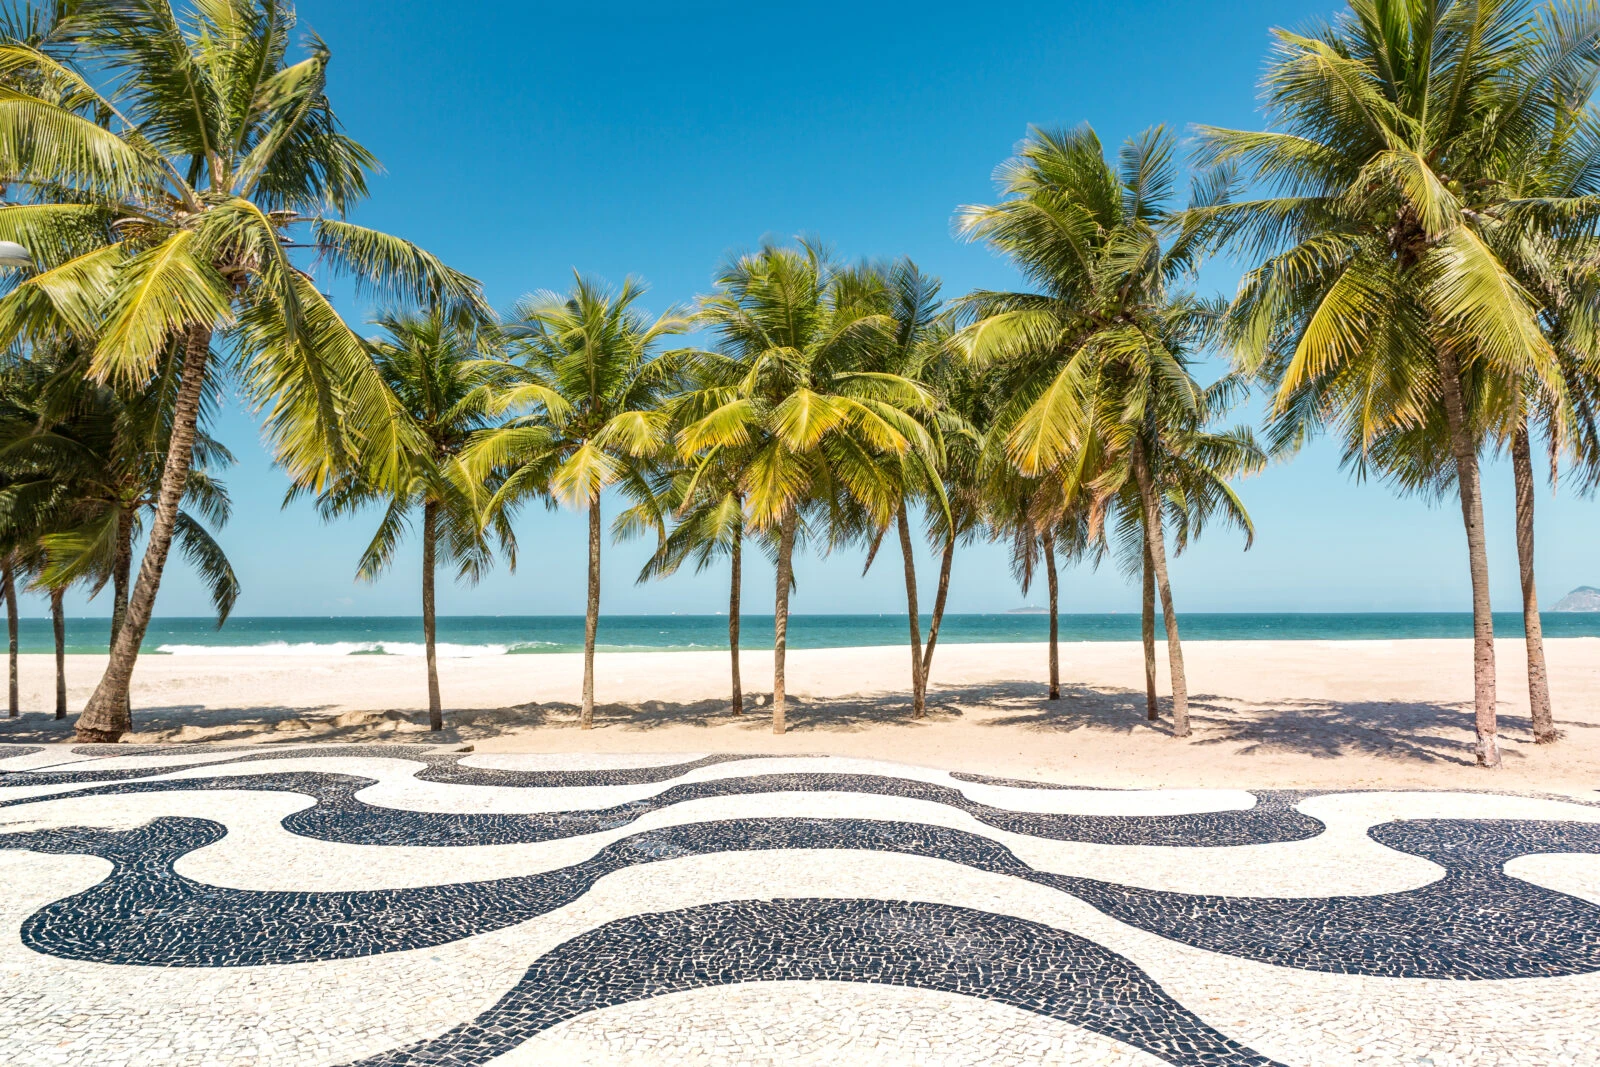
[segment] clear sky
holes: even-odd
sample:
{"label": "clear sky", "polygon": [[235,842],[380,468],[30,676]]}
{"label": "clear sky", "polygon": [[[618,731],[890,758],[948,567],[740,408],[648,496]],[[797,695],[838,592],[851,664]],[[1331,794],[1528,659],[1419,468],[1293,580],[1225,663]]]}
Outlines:
{"label": "clear sky", "polygon": [[[724,256],[771,235],[818,234],[845,257],[911,255],[952,294],[1016,283],[1005,262],[950,237],[955,207],[992,198],[991,173],[1029,126],[1092,123],[1108,145],[1161,122],[1186,137],[1191,123],[1259,126],[1255,90],[1272,28],[1332,12],[1329,3],[1016,2],[1000,5],[859,2],[559,5],[493,0],[445,5],[434,0],[300,0],[301,26],[319,32],[334,52],[331,93],[344,123],[387,167],[355,219],[412,238],[483,281],[498,307],[533,289],[565,286],[574,268],[618,282],[630,272],[651,282],[650,309],[691,301]],[[1174,564],[1175,599],[1183,611],[1469,610],[1460,510],[1397,499],[1382,484],[1353,485],[1328,447],[1316,447],[1240,487],[1259,529],[1254,550],[1221,529]],[[285,482],[261,448],[256,422],[233,409],[217,429],[241,460],[227,477],[237,508],[221,538],[244,582],[240,615],[416,614],[420,605],[414,544],[390,576],[370,586],[353,581],[354,563],[377,517],[323,526],[306,503],[279,510]],[[530,511],[520,523],[521,566],[472,590],[441,584],[441,614],[569,614],[583,611],[583,522],[577,514]],[[801,561],[796,612],[894,612],[904,607],[899,561],[889,549],[865,579],[857,553]],[[721,571],[635,586],[643,545],[605,548],[603,611],[618,613],[711,613],[727,606]],[[1547,605],[1576,584],[1600,584],[1594,537],[1600,504],[1541,494],[1539,578]],[[1001,611],[1022,604],[1000,546],[978,546],[958,554],[950,611]],[[1509,466],[1499,462],[1484,471],[1496,609],[1518,608]],[[1137,611],[1137,591],[1111,569],[1065,575],[1063,611]],[[206,597],[175,557],[156,609],[159,615],[205,614]],[[770,571],[747,568],[746,608],[770,612]],[[1224,262],[1207,268],[1204,285],[1231,292],[1239,266]],[[73,613],[108,614],[109,595],[68,606]],[[371,309],[346,299],[346,313],[363,318]]]}

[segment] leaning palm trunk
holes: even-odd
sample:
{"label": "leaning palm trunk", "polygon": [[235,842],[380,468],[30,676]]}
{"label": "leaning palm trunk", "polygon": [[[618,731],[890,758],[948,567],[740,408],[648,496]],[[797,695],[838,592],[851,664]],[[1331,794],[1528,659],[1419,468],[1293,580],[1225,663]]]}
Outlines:
{"label": "leaning palm trunk", "polygon": [[588,528],[588,566],[585,629],[584,666],[582,698],[581,728],[591,730],[593,723],[595,678],[594,673],[594,661],[600,599],[601,516],[599,496],[597,492],[589,501]]}
{"label": "leaning palm trunk", "polygon": [[923,671],[923,654],[920,631],[920,623],[912,540],[906,509],[903,505],[897,519],[898,530],[903,559],[912,668],[913,706],[913,719],[922,719],[925,714],[925,685]]}
{"label": "leaning palm trunk", "polygon": [[18,674],[19,622],[13,557],[8,556],[0,570],[0,584],[6,603],[9,644],[9,670],[8,717],[19,717],[19,678]]}
{"label": "leaning palm trunk", "polygon": [[1142,574],[1142,602],[1141,631],[1143,647],[1148,721],[1159,720],[1154,614],[1156,591],[1153,564],[1147,539],[1143,551]]}
{"label": "leaning palm trunk", "polygon": [[1447,419],[1468,548],[1472,591],[1474,630],[1474,696],[1477,763],[1484,768],[1496,768],[1501,762],[1497,733],[1496,680],[1493,625],[1477,451],[1467,423],[1458,358],[1448,345],[1439,348],[1442,396]]}
{"label": "leaning palm trunk", "polygon": [[[119,505],[117,517],[117,540],[113,550],[113,566],[112,570],[113,600],[110,634],[110,643],[113,648],[126,616],[131,586],[131,568],[133,549],[133,516],[131,508]],[[131,724],[131,696],[125,703],[128,720]]]}
{"label": "leaning palm trunk", "polygon": [[776,571],[774,640],[773,733],[782,735],[786,729],[786,657],[789,598],[792,575],[792,558],[798,515],[792,510],[783,517],[780,527],[780,539]]}
{"label": "leaning palm trunk", "polygon": [[1143,444],[1135,442],[1131,457],[1145,518],[1145,528],[1149,557],[1162,604],[1168,649],[1171,679],[1174,737],[1187,738],[1191,733],[1188,711],[1187,686],[1177,618],[1173,604],[1167,567],[1159,502]]}
{"label": "leaning palm trunk", "polygon": [[64,589],[53,587],[50,591],[51,614],[55,651],[56,685],[55,718],[59,720],[67,716],[67,687],[65,667],[65,640]]}
{"label": "leaning palm trunk", "polygon": [[922,673],[924,704],[930,677],[934,651],[947,601],[955,545],[954,536],[947,539],[942,553],[939,582],[930,623],[929,635],[923,650]]}
{"label": "leaning palm trunk", "polygon": [[1553,743],[1559,736],[1554,724],[1542,638],[1542,625],[1539,612],[1535,578],[1534,507],[1535,488],[1528,429],[1524,422],[1516,430],[1513,440],[1513,464],[1516,504],[1516,535],[1523,602],[1530,710],[1535,744]]}
{"label": "leaning palm trunk", "polygon": [[1060,700],[1058,633],[1058,582],[1053,533],[1046,533],[1042,539],[1047,578],[1049,605],[1049,683],[1048,700]]}
{"label": "leaning palm trunk", "polygon": [[430,731],[442,731],[442,705],[436,661],[436,622],[435,589],[437,518],[438,505],[431,500],[424,503],[422,539],[422,607],[429,703]]}
{"label": "leaning palm trunk", "polygon": [[733,715],[742,715],[743,705],[740,671],[740,644],[739,640],[741,607],[742,567],[742,529],[737,527],[733,530],[731,548],[731,568],[728,629],[731,655],[731,709]]}
{"label": "leaning palm trunk", "polygon": [[107,668],[79,719],[75,733],[79,742],[114,742],[131,728],[129,693],[134,666],[151,617],[164,566],[172,544],[178,511],[190,468],[202,393],[207,369],[211,332],[209,326],[194,326],[187,333],[180,388],[175,402],[171,434],[149,541],[125,616],[113,643]]}

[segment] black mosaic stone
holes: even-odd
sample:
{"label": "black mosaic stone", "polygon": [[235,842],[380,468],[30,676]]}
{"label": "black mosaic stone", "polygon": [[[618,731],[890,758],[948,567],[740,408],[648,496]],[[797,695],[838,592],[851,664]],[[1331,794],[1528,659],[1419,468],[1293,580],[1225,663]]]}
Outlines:
{"label": "black mosaic stone", "polygon": [[[1446,869],[1445,878],[1414,891],[1370,896],[1277,899],[1172,893],[1038,871],[990,838],[940,827],[874,820],[750,819],[695,823],[630,835],[567,868],[512,878],[438,886],[352,892],[260,892],[211,886],[182,877],[171,869],[178,856],[219,839],[223,829],[207,820],[163,818],[134,831],[64,829],[0,835],[0,848],[99,855],[113,862],[112,875],[87,891],[47,905],[23,923],[23,942],[37,951],[73,959],[172,966],[233,966],[343,958],[436,945],[524,921],[575,900],[603,875],[627,866],[683,856],[732,851],[845,848],[926,856],[1047,886],[1078,897],[1119,920],[1199,948],[1300,969],[1379,976],[1466,979],[1545,977],[1600,971],[1600,907],[1508,876],[1502,864],[1516,855],[1555,852],[1600,852],[1600,826],[1568,823],[1433,820],[1378,825],[1370,833],[1380,844],[1426,857]],[[383,810],[402,828],[419,813]]]}
{"label": "black mosaic stone", "polygon": [[9,743],[0,743],[0,760],[27,755],[44,751],[44,746]]}
{"label": "black mosaic stone", "polygon": [[1369,896],[1287,899],[1170,893],[1085,879],[1040,874],[1032,879],[1074,894],[1117,919],[1197,947],[1289,967],[1335,973],[1445,979],[1494,979],[1550,977],[1600,971],[1600,906],[1506,875],[1504,862],[1519,856],[1549,853],[1600,853],[1600,824],[1498,820],[1419,820],[1376,825],[1368,836],[1387,847],[1429,859],[1445,868],[1445,877],[1412,891]]}
{"label": "black mosaic stone", "polygon": [[513,989],[482,1015],[439,1036],[360,1061],[359,1067],[481,1064],[561,1022],[595,1010],[681,991],[751,981],[840,981],[941,991],[985,999],[1064,1021],[1130,1044],[1178,1066],[1272,1067],[1275,1063],[1219,1033],[1167,994],[1142,970],[1096,943],[1064,931],[1012,917],[945,905],[869,900],[797,899],[729,902],[626,918],[579,935],[538,958]]}

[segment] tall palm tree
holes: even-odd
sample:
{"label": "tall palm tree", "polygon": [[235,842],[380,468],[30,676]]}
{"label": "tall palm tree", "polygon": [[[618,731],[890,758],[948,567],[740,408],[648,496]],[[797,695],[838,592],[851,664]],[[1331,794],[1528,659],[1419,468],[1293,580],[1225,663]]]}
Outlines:
{"label": "tall palm tree", "polygon": [[[1033,493],[1034,506],[1048,505],[1050,520],[1037,526],[1046,535],[1064,518],[1084,514],[1131,479],[1144,515],[1155,582],[1163,607],[1172,684],[1175,736],[1188,736],[1187,691],[1179,630],[1168,577],[1158,470],[1174,429],[1196,426],[1203,392],[1191,373],[1192,351],[1206,339],[1216,312],[1176,286],[1193,274],[1202,237],[1186,229],[1167,241],[1174,217],[1170,201],[1176,177],[1172,138],[1158,127],[1124,144],[1115,167],[1105,160],[1100,141],[1087,126],[1068,131],[1034,130],[996,175],[1005,198],[996,205],[963,207],[957,218],[961,232],[1006,254],[1040,291],[1019,293],[977,291],[958,302],[958,311],[972,320],[962,333],[970,355],[981,365],[993,365],[1005,384],[992,435],[1022,476],[1041,480],[1046,493]],[[1195,201],[1209,205],[1228,188],[1220,181],[1196,188]]]}
{"label": "tall palm tree", "polygon": [[1511,458],[1515,498],[1515,529],[1523,609],[1530,712],[1535,744],[1552,743],[1558,739],[1548,681],[1535,576],[1535,480],[1533,446],[1536,431],[1546,441],[1553,478],[1562,457],[1581,465],[1596,459],[1596,426],[1584,403],[1585,383],[1593,380],[1592,355],[1600,343],[1600,324],[1593,295],[1600,280],[1600,240],[1592,210],[1582,206],[1573,218],[1572,206],[1585,204],[1600,187],[1600,114],[1589,104],[1600,72],[1600,64],[1589,64],[1581,81],[1564,86],[1565,96],[1548,139],[1527,142],[1525,159],[1509,156],[1499,161],[1502,206],[1491,215],[1497,223],[1484,229],[1492,249],[1540,308],[1539,319],[1559,363],[1565,393],[1548,389],[1537,373],[1509,379],[1515,393],[1507,419],[1493,431]]}
{"label": "tall palm tree", "polygon": [[[1537,305],[1494,247],[1508,161],[1527,159],[1563,119],[1567,87],[1582,82],[1595,58],[1600,11],[1465,0],[1359,0],[1341,17],[1304,33],[1279,32],[1263,85],[1270,128],[1263,132],[1201,128],[1199,159],[1204,165],[1247,165],[1249,178],[1274,195],[1197,211],[1190,221],[1263,260],[1245,277],[1234,303],[1233,330],[1240,366],[1269,380],[1275,391],[1272,417],[1300,438],[1327,424],[1361,450],[1386,433],[1417,427],[1436,409],[1441,414],[1466,536],[1474,620],[1475,754],[1481,767],[1499,767],[1493,630],[1479,470],[1487,420],[1505,416],[1469,405],[1469,383],[1483,376],[1502,407],[1521,393],[1513,384],[1536,378],[1557,395],[1564,389],[1554,351],[1540,328]],[[1592,220],[1597,208],[1582,197],[1555,197],[1528,214]]]}
{"label": "tall palm tree", "polygon": [[[746,452],[739,483],[751,528],[776,534],[773,730],[781,734],[786,729],[786,650],[794,549],[803,532],[803,512],[810,508],[827,515],[858,507],[880,529],[893,521],[902,499],[899,482],[884,458],[916,452],[926,464],[936,466],[936,441],[920,419],[931,414],[935,399],[925,387],[900,375],[871,369],[874,348],[892,336],[893,323],[816,243],[803,242],[797,247],[766,246],[728,261],[718,273],[715,292],[701,299],[700,320],[715,336],[722,362],[707,361],[708,371],[721,377],[683,399],[685,423],[676,440],[698,473],[715,469],[726,450]],[[854,535],[850,524],[834,524],[835,534]]]}
{"label": "tall palm tree", "polygon": [[18,199],[0,208],[0,238],[23,243],[41,269],[0,299],[0,345],[70,335],[94,340],[90,377],[137,388],[176,362],[177,393],[160,494],[143,561],[106,671],[77,724],[80,741],[113,741],[129,728],[127,690],[173,540],[188,477],[202,395],[214,370],[212,340],[225,335],[246,389],[264,412],[278,456],[296,481],[335,481],[356,444],[399,461],[402,425],[358,335],[346,325],[290,251],[309,243],[323,264],[386,296],[480,307],[477,286],[409,243],[341,220],[347,209],[365,196],[374,158],[341,130],[325,92],[329,50],[312,35],[298,60],[290,58],[294,8],[271,0],[214,0],[182,10],[168,4],[81,0],[42,34],[0,41],[0,73],[17,88],[0,100],[0,178]]}
{"label": "tall palm tree", "polygon": [[333,519],[378,502],[384,507],[382,520],[358,563],[357,577],[371,582],[387,570],[409,524],[421,514],[421,594],[430,726],[435,732],[444,728],[436,659],[435,578],[438,562],[456,566],[458,580],[477,582],[494,562],[495,548],[484,536],[490,526],[514,567],[515,537],[503,512],[484,522],[480,514],[484,492],[463,468],[459,457],[473,435],[489,427],[501,393],[512,381],[512,367],[493,357],[489,332],[437,308],[425,313],[390,313],[376,320],[386,336],[373,344],[374,362],[411,426],[408,448],[400,464],[377,463],[369,473],[356,456],[358,476],[326,489],[316,500],[324,519]]}
{"label": "tall palm tree", "polygon": [[475,479],[499,471],[501,479],[484,512],[499,522],[529,499],[547,498],[586,510],[588,519],[588,558],[583,691],[581,726],[592,728],[594,700],[594,659],[600,600],[601,500],[604,489],[619,483],[640,496],[648,496],[647,461],[669,443],[670,419],[661,406],[678,381],[678,361],[657,352],[660,340],[688,330],[689,320],[674,310],[652,319],[635,306],[646,290],[642,282],[628,278],[619,291],[577,275],[569,293],[541,292],[521,300],[504,329],[520,371],[500,393],[498,410],[519,412],[505,424],[479,433],[469,448],[468,467]]}
{"label": "tall palm tree", "polygon": [[[906,591],[914,720],[925,717],[928,670],[931,666],[931,651],[925,651],[922,639],[911,513],[919,500],[944,521],[939,526],[950,528],[949,503],[945,495],[943,438],[946,425],[959,430],[959,422],[941,409],[930,379],[933,368],[951,346],[951,334],[941,316],[938,279],[925,274],[907,257],[888,264],[867,264],[841,275],[840,283],[860,290],[857,299],[874,308],[891,323],[889,333],[868,350],[866,369],[875,373],[890,374],[927,386],[935,401],[924,420],[934,447],[929,455],[918,449],[886,452],[878,460],[899,483],[900,504],[894,518],[901,553]],[[868,569],[886,531],[869,523],[863,532],[869,541]],[[942,598],[936,606],[935,618],[942,618]],[[930,627],[930,646],[937,634]],[[942,567],[947,590],[948,574]]]}

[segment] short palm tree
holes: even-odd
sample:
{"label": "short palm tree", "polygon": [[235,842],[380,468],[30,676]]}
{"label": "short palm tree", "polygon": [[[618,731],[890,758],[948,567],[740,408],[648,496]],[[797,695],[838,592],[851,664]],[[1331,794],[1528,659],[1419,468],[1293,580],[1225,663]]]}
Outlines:
{"label": "short palm tree", "polygon": [[[1504,180],[1512,167],[1548,143],[1567,109],[1567,89],[1587,79],[1600,13],[1584,8],[1554,14],[1522,3],[1478,3],[1461,0],[1361,0],[1333,22],[1304,33],[1279,32],[1264,83],[1270,129],[1264,132],[1202,128],[1199,160],[1207,165],[1248,167],[1247,177],[1274,195],[1194,212],[1190,222],[1263,259],[1241,282],[1231,322],[1240,366],[1272,383],[1279,436],[1298,439],[1328,425],[1359,453],[1390,433],[1404,436],[1437,415],[1444,431],[1465,530],[1473,602],[1476,757],[1481,767],[1499,766],[1494,645],[1478,456],[1492,425],[1504,421],[1527,382],[1536,380],[1558,396],[1565,391],[1554,350],[1540,328],[1538,305],[1497,250],[1496,233],[1510,212],[1528,223],[1579,225],[1598,213],[1591,197],[1557,196],[1526,205],[1509,204]],[[1479,380],[1496,410],[1471,406],[1469,393]]]}
{"label": "short palm tree", "polygon": [[753,530],[776,533],[773,730],[781,734],[786,729],[786,649],[794,552],[807,508],[828,516],[857,508],[880,529],[892,522],[902,501],[897,458],[915,451],[929,465],[936,465],[934,438],[920,419],[931,415],[935,399],[925,387],[900,375],[872,369],[873,350],[892,336],[892,321],[816,244],[803,243],[797,247],[768,246],[729,261],[717,274],[715,291],[701,300],[699,320],[714,334],[722,361],[705,364],[718,379],[683,399],[677,443],[698,474],[718,469],[726,452],[743,455],[738,486]]}
{"label": "short palm tree", "polygon": [[740,662],[743,557],[748,525],[739,480],[743,458],[731,450],[721,454],[718,465],[698,471],[673,464],[658,474],[652,497],[633,506],[617,520],[617,533],[623,537],[650,530],[658,534],[658,547],[639,573],[639,582],[671,576],[686,562],[693,561],[697,574],[724,556],[730,561],[728,627],[731,662],[730,713],[742,716],[744,707]]}
{"label": "short palm tree", "polygon": [[493,332],[436,309],[426,313],[391,313],[377,320],[386,335],[373,344],[374,362],[412,427],[401,464],[377,463],[369,473],[357,455],[358,478],[344,480],[320,494],[316,503],[325,520],[343,516],[373,503],[384,507],[383,516],[358,565],[357,576],[371,582],[388,569],[408,526],[420,517],[422,614],[431,730],[444,727],[436,658],[435,575],[439,561],[456,567],[458,580],[476,582],[494,562],[495,548],[485,535],[488,526],[514,564],[515,537],[503,513],[484,522],[480,514],[486,490],[470,478],[459,459],[472,435],[491,426],[493,409],[512,378],[512,366],[493,357]]}
{"label": "short palm tree", "polygon": [[217,0],[182,10],[168,4],[86,0],[59,8],[60,19],[27,37],[0,41],[0,77],[13,86],[0,101],[0,177],[20,200],[0,208],[0,238],[23,243],[41,269],[0,299],[0,344],[70,335],[94,341],[89,373],[94,380],[139,388],[176,363],[172,430],[146,553],[104,676],[77,724],[80,741],[114,740],[128,729],[128,687],[177,526],[203,394],[213,372],[213,340],[224,336],[247,390],[264,410],[277,453],[296,481],[335,481],[357,443],[371,455],[387,447],[393,464],[400,456],[399,421],[365,347],[290,253],[306,228],[321,263],[389,296],[479,307],[477,286],[409,243],[341,220],[346,210],[365,196],[374,158],[341,130],[325,92],[329,51],[313,36],[300,60],[290,59],[294,8],[267,0]]}
{"label": "short palm tree", "polygon": [[[961,232],[1006,254],[1039,291],[1022,293],[975,292],[959,302],[958,311],[972,320],[961,335],[972,358],[1001,376],[1005,400],[997,409],[991,437],[1023,477],[1043,481],[1031,508],[1046,507],[1047,522],[1033,521],[1045,533],[1069,516],[1086,515],[1131,479],[1143,510],[1156,586],[1161,594],[1173,690],[1174,733],[1188,736],[1187,690],[1178,625],[1168,577],[1158,468],[1174,429],[1194,427],[1203,395],[1191,369],[1193,350],[1205,340],[1215,311],[1175,287],[1193,272],[1201,239],[1187,230],[1166,241],[1173,218],[1170,200],[1175,178],[1172,138],[1158,127],[1124,144],[1115,167],[1106,162],[1100,142],[1089,127],[1068,131],[1034,130],[997,176],[1005,198],[996,205],[967,207],[957,216]],[[1219,182],[1196,190],[1199,203],[1208,204],[1227,187]]]}
{"label": "short palm tree", "polygon": [[[1203,391],[1192,420],[1164,428],[1155,468],[1163,525],[1173,528],[1173,555],[1180,555],[1214,520],[1239,529],[1245,536],[1245,551],[1253,545],[1254,525],[1231,481],[1261,472],[1269,458],[1248,428],[1239,427],[1223,432],[1210,431],[1208,425],[1227,411],[1242,392],[1240,380],[1229,375]],[[1146,514],[1136,481],[1127,481],[1104,502],[1115,512],[1115,528],[1123,570],[1141,577],[1141,634],[1144,651],[1148,721],[1159,719],[1155,641],[1156,582],[1151,540],[1145,534]]]}
{"label": "short palm tree", "polygon": [[670,419],[661,406],[678,381],[677,360],[661,357],[659,341],[688,329],[688,319],[672,310],[652,320],[635,306],[646,288],[631,278],[618,291],[578,275],[569,294],[537,293],[520,302],[504,329],[518,372],[500,392],[497,409],[517,413],[508,422],[478,434],[469,447],[468,466],[474,478],[499,477],[499,483],[484,510],[490,521],[500,521],[530,499],[548,499],[586,510],[588,518],[588,563],[581,727],[592,728],[594,701],[594,659],[600,600],[601,502],[603,491],[617,483],[648,497],[648,460],[665,449],[670,440]]}

